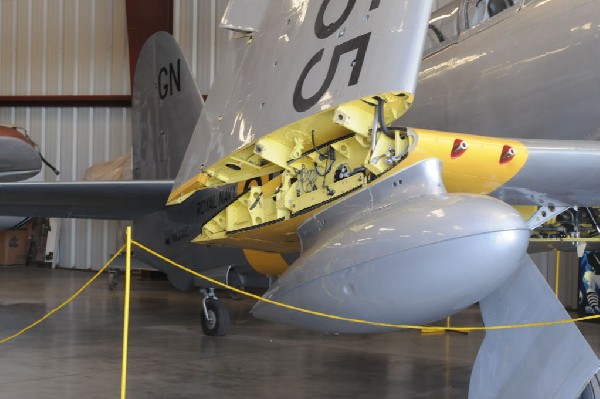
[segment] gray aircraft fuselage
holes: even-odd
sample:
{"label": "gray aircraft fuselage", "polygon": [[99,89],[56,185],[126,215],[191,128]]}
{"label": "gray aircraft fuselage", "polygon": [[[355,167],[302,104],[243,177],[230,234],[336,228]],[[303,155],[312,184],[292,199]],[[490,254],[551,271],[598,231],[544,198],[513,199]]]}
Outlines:
{"label": "gray aircraft fuselage", "polygon": [[600,4],[595,0],[541,0],[527,1],[517,0],[515,5],[471,28],[465,28],[465,3],[461,1],[457,12],[459,35],[444,42],[425,53],[421,68],[414,105],[397,123],[408,126],[491,136],[529,138],[562,139],[597,139],[600,134],[600,56],[599,34]]}

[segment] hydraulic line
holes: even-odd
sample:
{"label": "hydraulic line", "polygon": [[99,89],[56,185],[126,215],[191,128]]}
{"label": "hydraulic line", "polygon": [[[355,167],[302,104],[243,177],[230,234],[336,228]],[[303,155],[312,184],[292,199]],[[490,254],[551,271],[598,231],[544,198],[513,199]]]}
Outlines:
{"label": "hydraulic line", "polygon": [[598,224],[589,207],[587,207],[585,208],[592,223],[596,230],[599,235],[600,233],[600,227]]}
{"label": "hydraulic line", "polygon": [[377,116],[378,122],[381,128],[381,131],[388,137],[392,139],[394,139],[395,138],[394,133],[392,133],[386,125],[385,123],[384,114],[384,105],[385,101],[379,97],[375,97],[378,103],[376,111],[377,112]]}
{"label": "hydraulic line", "polygon": [[377,139],[377,133],[379,129],[378,122],[379,109],[381,105],[381,104],[378,98],[378,103],[376,107],[373,123],[371,142],[371,154],[375,154],[374,153],[376,147]]}

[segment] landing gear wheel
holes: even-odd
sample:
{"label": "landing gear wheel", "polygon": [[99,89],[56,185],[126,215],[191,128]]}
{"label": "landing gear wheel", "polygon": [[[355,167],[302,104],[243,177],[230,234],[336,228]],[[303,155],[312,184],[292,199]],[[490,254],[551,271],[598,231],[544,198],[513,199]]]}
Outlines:
{"label": "landing gear wheel", "polygon": [[229,313],[227,308],[223,303],[215,299],[209,298],[205,300],[206,314],[203,309],[202,320],[202,328],[205,335],[212,336],[224,336],[227,334],[230,322]]}

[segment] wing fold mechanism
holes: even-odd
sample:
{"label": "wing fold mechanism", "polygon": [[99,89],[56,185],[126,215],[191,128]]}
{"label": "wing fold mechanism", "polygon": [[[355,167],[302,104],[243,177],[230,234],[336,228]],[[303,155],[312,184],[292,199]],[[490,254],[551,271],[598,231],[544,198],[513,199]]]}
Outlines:
{"label": "wing fold mechanism", "polygon": [[[233,152],[176,189],[169,197],[169,205],[182,202],[199,189],[224,185],[275,173],[286,172],[291,176],[298,175],[303,169],[318,174],[317,167],[322,171],[333,168],[334,161],[333,157],[339,156],[338,167],[342,160],[352,156],[351,165],[345,165],[349,173],[360,167],[364,167],[379,175],[406,154],[407,141],[405,129],[389,134],[387,126],[406,112],[412,102],[412,95],[405,93],[387,93],[380,96],[356,100],[321,112],[279,129]],[[336,152],[332,154],[326,152],[332,149]],[[374,126],[377,133],[372,135]]]}

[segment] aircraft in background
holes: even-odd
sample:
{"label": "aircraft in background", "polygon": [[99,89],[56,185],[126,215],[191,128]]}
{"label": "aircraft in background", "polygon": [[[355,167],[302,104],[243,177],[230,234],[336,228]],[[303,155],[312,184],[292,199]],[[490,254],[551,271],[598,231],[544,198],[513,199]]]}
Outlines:
{"label": "aircraft in background", "polygon": [[[0,182],[13,182],[25,180],[35,176],[41,171],[42,163],[46,163],[53,171],[58,172],[55,168],[46,161],[38,150],[36,145],[24,129],[16,126],[8,125],[0,125]],[[17,229],[24,225],[31,218],[25,217],[0,216],[0,231],[11,229]]]}
{"label": "aircraft in background", "polygon": [[29,137],[23,129],[4,125],[0,125],[0,182],[11,182],[23,180],[37,175],[41,171],[42,161],[35,144]]}
{"label": "aircraft in background", "polygon": [[[281,261],[279,270],[255,270],[269,276],[284,272],[265,294],[267,298],[325,313],[395,324],[421,324],[439,320],[479,301],[485,325],[501,325],[565,319],[569,317],[527,255],[530,227],[549,214],[526,221],[511,205],[535,204],[556,212],[557,204],[580,206],[600,205],[600,199],[592,186],[577,177],[600,159],[600,144],[573,140],[568,145],[551,140],[509,139],[391,126],[413,103],[424,40],[429,24],[431,2],[414,0],[357,2],[312,1],[286,2],[282,8],[231,1],[222,24],[239,32],[230,43],[230,59],[225,62],[204,106],[176,42],[166,34],[155,34],[141,52],[134,83],[134,182],[73,183],[70,187],[27,184],[0,185],[0,201],[7,214],[31,213],[87,217],[135,217],[136,240],[189,267],[216,270],[223,278],[257,276],[249,268],[255,255],[266,265]],[[598,371],[600,362],[573,324],[487,333],[474,366],[469,392],[472,397],[576,397],[595,388],[587,384]],[[319,330],[349,332],[382,332],[390,328],[320,318],[260,303],[252,310],[256,316]],[[206,286],[203,327],[208,334],[224,335],[229,320],[225,309]],[[155,263],[179,289],[204,285],[179,270]],[[40,201],[39,193],[49,193],[69,203]],[[498,10],[481,0],[474,3],[492,15]],[[300,254],[288,269],[279,254],[292,258]],[[557,154],[561,154],[560,174],[554,168]]]}

